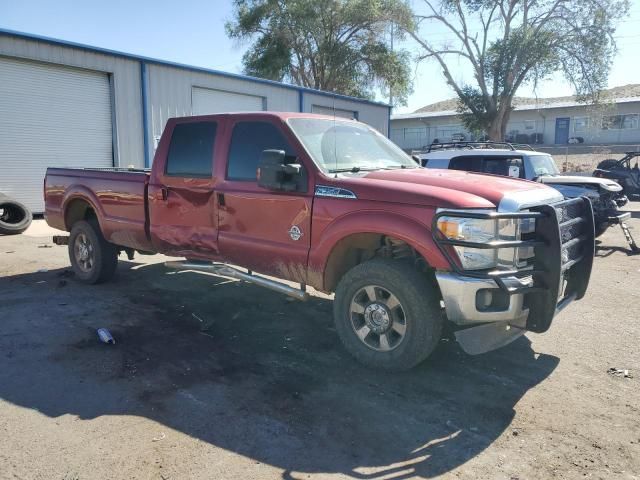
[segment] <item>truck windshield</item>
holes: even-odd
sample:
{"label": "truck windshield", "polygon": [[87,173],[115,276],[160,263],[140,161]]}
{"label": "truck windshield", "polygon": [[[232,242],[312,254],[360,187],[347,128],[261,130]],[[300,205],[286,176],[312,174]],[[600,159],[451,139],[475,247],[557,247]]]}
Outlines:
{"label": "truck windshield", "polygon": [[557,175],[560,173],[554,160],[550,155],[542,154],[544,155],[531,155],[526,157],[529,162],[528,170],[533,173],[533,177],[553,175]]}
{"label": "truck windshield", "polygon": [[330,173],[348,171],[355,172],[369,170],[404,168],[417,168],[418,166],[407,154],[380,133],[364,124],[359,123],[327,119],[305,118],[293,118],[288,121],[291,128],[317,164],[324,171]]}

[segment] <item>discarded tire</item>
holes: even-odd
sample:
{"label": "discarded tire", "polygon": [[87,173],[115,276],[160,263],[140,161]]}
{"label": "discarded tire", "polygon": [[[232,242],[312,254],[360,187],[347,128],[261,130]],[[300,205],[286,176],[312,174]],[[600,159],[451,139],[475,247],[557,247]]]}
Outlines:
{"label": "discarded tire", "polygon": [[4,195],[0,195],[0,234],[9,235],[19,234],[25,231],[30,225],[32,221],[32,213],[26,206]]}

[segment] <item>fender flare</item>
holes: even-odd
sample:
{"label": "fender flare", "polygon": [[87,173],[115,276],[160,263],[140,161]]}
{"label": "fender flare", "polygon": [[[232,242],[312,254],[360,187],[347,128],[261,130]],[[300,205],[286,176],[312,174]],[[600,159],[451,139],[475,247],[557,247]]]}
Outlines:
{"label": "fender flare", "polygon": [[430,266],[436,269],[450,269],[449,264],[436,245],[431,235],[431,222],[432,214],[426,214],[424,223],[402,214],[371,210],[372,211],[360,211],[349,213],[338,218],[325,227],[320,236],[315,242],[316,246],[311,250],[309,258],[309,277],[311,286],[319,283],[323,290],[327,285],[326,269],[330,258],[335,249],[340,242],[351,235],[368,233],[389,236],[403,241],[417,251],[427,262]]}
{"label": "fender flare", "polygon": [[67,225],[67,214],[69,205],[76,200],[80,200],[89,204],[95,213],[101,230],[103,229],[104,217],[105,216],[104,211],[95,193],[85,186],[77,184],[74,184],[67,188],[61,203],[61,210],[65,226],[69,232],[71,225]]}

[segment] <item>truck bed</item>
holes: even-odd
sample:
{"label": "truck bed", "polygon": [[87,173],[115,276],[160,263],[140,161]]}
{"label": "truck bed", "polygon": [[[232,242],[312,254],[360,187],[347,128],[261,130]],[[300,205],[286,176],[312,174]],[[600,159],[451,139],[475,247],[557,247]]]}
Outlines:
{"label": "truck bed", "polygon": [[[87,201],[96,213],[101,229],[106,239],[115,244],[140,250],[152,250],[151,244],[147,233],[147,188],[150,174],[148,170],[114,169],[92,169],[48,168],[44,183],[45,213],[48,224],[59,229],[69,231],[71,223],[68,216],[83,215]],[[67,218],[63,217],[66,210]]]}

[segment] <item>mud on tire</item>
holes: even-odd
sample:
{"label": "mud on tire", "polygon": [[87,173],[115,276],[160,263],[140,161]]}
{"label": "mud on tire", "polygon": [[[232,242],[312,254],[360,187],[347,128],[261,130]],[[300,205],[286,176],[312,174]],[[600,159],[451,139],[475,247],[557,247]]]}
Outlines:
{"label": "mud on tire", "polygon": [[71,263],[77,280],[87,284],[96,284],[104,282],[112,278],[115,272],[118,261],[118,248],[104,239],[97,221],[93,220],[87,221],[82,220],[73,224],[69,239],[68,250]]}
{"label": "mud on tire", "polygon": [[340,281],[335,292],[334,319],[337,331],[344,346],[357,360],[368,366],[384,370],[393,371],[410,369],[427,358],[436,347],[441,335],[444,317],[440,305],[437,289],[425,274],[420,272],[409,263],[395,260],[378,258],[358,265],[349,271]]}

